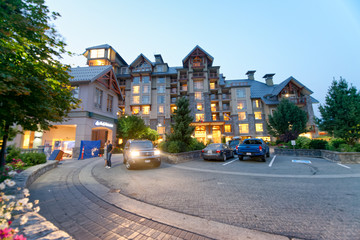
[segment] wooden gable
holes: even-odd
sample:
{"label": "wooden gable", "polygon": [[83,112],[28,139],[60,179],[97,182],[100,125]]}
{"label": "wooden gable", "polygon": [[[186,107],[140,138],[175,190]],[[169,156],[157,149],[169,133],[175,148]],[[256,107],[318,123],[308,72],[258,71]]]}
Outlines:
{"label": "wooden gable", "polygon": [[97,77],[96,81],[104,86],[108,89],[110,89],[123,98],[123,96],[121,92],[117,83],[117,81],[115,77],[114,73],[111,68],[109,71],[98,78]]}

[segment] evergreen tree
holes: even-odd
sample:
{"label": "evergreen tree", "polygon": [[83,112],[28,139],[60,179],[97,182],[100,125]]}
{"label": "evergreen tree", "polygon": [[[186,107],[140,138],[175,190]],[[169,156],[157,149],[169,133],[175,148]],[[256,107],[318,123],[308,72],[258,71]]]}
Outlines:
{"label": "evergreen tree", "polygon": [[287,99],[283,98],[277,108],[272,115],[273,116],[269,115],[269,120],[267,126],[268,131],[272,136],[277,137],[282,141],[287,142],[291,140],[295,140],[300,134],[306,132],[307,115],[306,112],[301,109]]}
{"label": "evergreen tree", "polygon": [[321,119],[316,118],[316,122],[320,129],[334,135],[334,137],[343,139],[349,144],[354,145],[356,141],[360,139],[360,92],[353,86],[349,86],[345,79],[340,78],[340,81],[333,80],[332,84],[328,91],[325,101],[325,105],[320,105],[319,110],[321,115]]}
{"label": "evergreen tree", "polygon": [[44,0],[2,0],[0,3],[0,118],[3,122],[2,128],[3,142],[0,154],[1,162],[1,166],[5,164],[4,155],[8,138],[13,125],[20,125],[23,129],[35,131],[41,129],[46,130],[50,127],[52,122],[60,122],[67,116],[71,109],[76,108],[77,99],[73,98],[70,85],[68,70],[69,66],[63,65],[59,60],[62,54],[67,53],[65,50],[65,45],[60,36],[56,31],[49,23],[52,19],[56,19],[60,15],[56,13],[49,14],[48,7],[44,5]]}
{"label": "evergreen tree", "polygon": [[183,143],[187,146],[190,145],[191,141],[191,136],[195,129],[195,127],[189,125],[192,121],[193,123],[193,118],[190,114],[189,104],[189,100],[184,97],[182,97],[177,100],[176,104],[177,108],[176,109],[172,115],[174,122],[171,126],[172,128],[172,132],[168,137],[170,141],[178,141]]}

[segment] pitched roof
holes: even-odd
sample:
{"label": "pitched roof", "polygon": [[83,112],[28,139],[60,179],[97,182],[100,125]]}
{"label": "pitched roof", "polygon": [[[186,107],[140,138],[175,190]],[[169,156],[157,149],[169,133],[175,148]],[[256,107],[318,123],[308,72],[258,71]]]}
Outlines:
{"label": "pitched roof", "polygon": [[144,58],[147,62],[153,66],[156,65],[151,61],[146,57],[146,56],[141,53],[129,66],[133,66],[138,60],[140,58]]}
{"label": "pitched roof", "polygon": [[73,78],[70,79],[70,82],[90,82],[94,81],[110,70],[112,70],[112,66],[111,65],[108,65],[104,66],[96,66],[86,67],[82,67],[70,68],[69,73]]}
{"label": "pitched roof", "polygon": [[196,48],[200,49],[201,51],[205,53],[208,58],[212,61],[215,59],[208,53],[198,45],[196,45],[186,56],[182,61],[183,63],[184,64],[189,57],[192,53],[192,52],[196,50]]}
{"label": "pitched roof", "polygon": [[309,93],[309,95],[313,93],[313,92],[297,80],[293,77],[291,76],[284,81],[277,85],[277,86],[274,90],[272,94],[274,95],[278,95],[285,86],[291,81],[292,81],[300,87],[306,89]]}
{"label": "pitched roof", "polygon": [[85,53],[84,51],[83,55],[88,51],[94,49],[107,49],[111,48],[116,54],[117,58],[120,60],[123,65],[128,66],[128,64],[126,62],[121,56],[113,47],[108,44],[104,44],[96,46],[86,48]]}

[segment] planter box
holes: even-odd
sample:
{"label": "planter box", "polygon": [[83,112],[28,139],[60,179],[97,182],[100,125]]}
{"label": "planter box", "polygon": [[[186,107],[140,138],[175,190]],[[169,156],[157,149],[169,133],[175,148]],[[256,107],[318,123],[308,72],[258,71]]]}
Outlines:
{"label": "planter box", "polygon": [[331,161],[340,163],[345,164],[359,164],[360,162],[360,153],[358,152],[339,152],[326,150],[306,149],[287,149],[275,148],[275,154],[280,155],[304,156],[309,157],[320,157]]}
{"label": "planter box", "polygon": [[197,150],[197,151],[186,152],[178,153],[166,153],[162,152],[161,155],[161,161],[162,161],[173,164],[181,163],[190,161],[192,160],[201,158],[202,154],[201,150]]}

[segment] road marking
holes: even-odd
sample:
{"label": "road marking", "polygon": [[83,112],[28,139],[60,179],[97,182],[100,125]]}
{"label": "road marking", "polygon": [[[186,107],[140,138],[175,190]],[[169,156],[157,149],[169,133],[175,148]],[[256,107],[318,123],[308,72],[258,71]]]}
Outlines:
{"label": "road marking", "polygon": [[347,166],[340,163],[337,163],[337,165],[338,165],[345,168],[351,169],[351,168]]}
{"label": "road marking", "polygon": [[233,162],[236,161],[236,160],[236,159],[229,162],[222,164],[224,166]]}
{"label": "road marking", "polygon": [[272,167],[272,165],[276,157],[276,154],[272,159],[269,165],[269,167]]}
{"label": "road marking", "polygon": [[307,160],[292,160],[293,163],[304,163],[311,164],[311,161]]}

